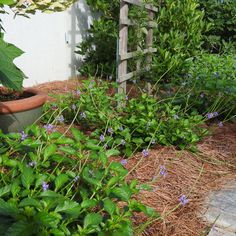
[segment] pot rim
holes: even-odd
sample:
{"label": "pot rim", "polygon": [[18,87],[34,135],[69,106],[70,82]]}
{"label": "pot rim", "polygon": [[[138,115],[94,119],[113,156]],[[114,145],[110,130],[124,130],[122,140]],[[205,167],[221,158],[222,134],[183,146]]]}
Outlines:
{"label": "pot rim", "polygon": [[1,102],[0,103],[0,114],[6,114],[20,112],[33,109],[41,106],[46,102],[47,98],[48,97],[44,94],[35,89],[30,88],[28,89],[24,89],[23,91],[28,93],[33,94],[33,95],[27,98],[25,98],[13,101]]}

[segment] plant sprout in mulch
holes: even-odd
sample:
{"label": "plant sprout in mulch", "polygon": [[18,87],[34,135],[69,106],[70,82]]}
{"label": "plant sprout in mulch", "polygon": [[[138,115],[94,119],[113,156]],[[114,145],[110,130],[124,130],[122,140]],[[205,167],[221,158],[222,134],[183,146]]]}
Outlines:
{"label": "plant sprout in mulch", "polygon": [[[181,150],[177,150],[173,147],[165,147],[157,145],[146,153],[139,152],[127,160],[122,157],[111,158],[119,162],[129,171],[128,180],[137,179],[139,182],[141,191],[137,199],[157,210],[162,215],[155,220],[148,221],[142,214],[136,214],[133,220],[136,226],[136,232],[145,235],[192,235],[207,235],[211,227],[201,216],[201,212],[204,212],[205,207],[203,203],[205,198],[210,191],[220,188],[226,181],[236,177],[235,152],[236,154],[236,124],[229,124],[219,125],[215,124],[210,127],[212,135],[206,138],[197,145],[198,151],[192,152]],[[37,87],[44,92],[54,92],[58,94],[67,92],[79,84],[77,80],[70,80],[65,82],[59,82],[47,83]],[[63,123],[55,128],[63,133],[69,126]]]}

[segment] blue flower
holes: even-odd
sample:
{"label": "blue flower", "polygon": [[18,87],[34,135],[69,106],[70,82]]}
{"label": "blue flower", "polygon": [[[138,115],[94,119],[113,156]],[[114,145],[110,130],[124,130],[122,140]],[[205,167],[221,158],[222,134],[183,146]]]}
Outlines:
{"label": "blue flower", "polygon": [[58,122],[62,123],[64,122],[64,117],[65,116],[61,115],[57,117],[56,120],[56,121],[60,121]]}
{"label": "blue flower", "polygon": [[142,152],[143,156],[146,157],[150,154],[149,153],[148,150],[144,149]]}
{"label": "blue flower", "polygon": [[76,106],[75,104],[72,104],[71,108],[73,108],[71,109],[75,111],[77,107]]}
{"label": "blue flower", "polygon": [[108,133],[110,133],[112,135],[114,132],[112,128],[108,128]]}
{"label": "blue flower", "polygon": [[80,117],[85,119],[86,117],[86,113],[85,112],[81,112],[80,115]]}
{"label": "blue flower", "polygon": [[121,145],[123,146],[127,143],[126,142],[123,138],[121,141]]}
{"label": "blue flower", "polygon": [[123,166],[127,164],[128,163],[126,159],[122,159],[120,162]]}
{"label": "blue flower", "polygon": [[218,125],[218,127],[221,127],[219,128],[223,127],[223,122],[219,122]]}
{"label": "blue flower", "polygon": [[21,131],[20,133],[21,139],[21,141],[23,141],[29,136],[23,131]]}
{"label": "blue flower", "polygon": [[121,131],[125,130],[124,129],[122,125],[119,127],[120,132]]}
{"label": "blue flower", "polygon": [[43,191],[45,191],[49,188],[49,184],[48,184],[44,181],[42,184]]}
{"label": "blue flower", "polygon": [[79,96],[81,93],[82,92],[78,89],[78,91],[77,89],[75,93],[77,93],[75,94]]}
{"label": "blue flower", "polygon": [[32,161],[28,163],[29,168],[30,167],[33,167],[37,165],[37,162],[36,161]]}
{"label": "blue flower", "polygon": [[54,127],[52,124],[47,124],[43,126],[46,130],[48,133],[49,133],[53,131]]}
{"label": "blue flower", "polygon": [[160,168],[160,174],[162,177],[166,177],[167,173],[167,171],[165,167],[166,166],[161,165]]}
{"label": "blue flower", "polygon": [[187,204],[189,201],[185,195],[181,195],[179,199],[180,202],[183,206]]}
{"label": "blue flower", "polygon": [[75,182],[77,182],[78,181],[80,177],[78,176],[77,176],[72,180]]}
{"label": "blue flower", "polygon": [[103,142],[105,141],[105,137],[102,133],[100,136],[100,141]]}

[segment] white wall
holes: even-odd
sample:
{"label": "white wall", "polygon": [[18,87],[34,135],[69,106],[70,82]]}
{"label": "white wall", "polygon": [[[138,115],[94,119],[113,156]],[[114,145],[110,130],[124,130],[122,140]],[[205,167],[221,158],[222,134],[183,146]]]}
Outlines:
{"label": "white wall", "polygon": [[84,0],[81,0],[65,12],[48,14],[37,13],[29,19],[18,15],[14,20],[14,16],[12,13],[8,15],[1,15],[3,26],[6,32],[5,37],[5,41],[13,43],[25,52],[23,55],[15,60],[15,64],[24,72],[28,79],[24,81],[24,86],[27,87],[55,80],[65,80],[76,75],[79,62],[79,58],[74,53],[76,47],[83,39],[86,35],[87,30],[92,21],[91,13]]}

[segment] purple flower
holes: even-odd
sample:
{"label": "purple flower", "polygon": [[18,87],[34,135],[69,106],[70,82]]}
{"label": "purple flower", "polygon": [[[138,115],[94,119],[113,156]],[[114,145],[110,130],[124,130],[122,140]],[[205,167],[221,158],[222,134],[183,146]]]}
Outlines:
{"label": "purple flower", "polygon": [[176,113],[173,117],[175,120],[179,119],[179,117]]}
{"label": "purple flower", "polygon": [[49,184],[48,184],[44,181],[42,184],[43,191],[45,191],[49,188]]}
{"label": "purple flower", "polygon": [[86,117],[86,113],[85,112],[81,112],[80,115],[80,117],[85,119]]}
{"label": "purple flower", "polygon": [[213,112],[213,116],[215,117],[219,115],[219,113],[217,112]]}
{"label": "purple flower", "polygon": [[149,153],[148,150],[144,149],[142,152],[143,156],[146,157],[150,154]]}
{"label": "purple flower", "polygon": [[187,204],[189,201],[185,195],[181,195],[179,199],[180,202],[183,206]]}
{"label": "purple flower", "polygon": [[126,94],[125,100],[127,101],[129,98]]}
{"label": "purple flower", "polygon": [[30,167],[33,167],[37,165],[37,162],[36,161],[32,161],[28,163],[29,168]]}
{"label": "purple flower", "polygon": [[78,176],[77,176],[72,180],[75,182],[77,182],[78,181],[80,177]]}
{"label": "purple flower", "polygon": [[127,164],[128,163],[126,159],[122,159],[120,162],[123,166]]}
{"label": "purple flower", "polygon": [[71,109],[75,111],[77,107],[76,106],[75,104],[72,104],[71,108],[73,108]]}
{"label": "purple flower", "polygon": [[26,135],[24,131],[22,131],[20,132],[21,140],[22,141],[23,141],[28,137],[27,133]]}
{"label": "purple flower", "polygon": [[112,135],[114,132],[112,128],[108,128],[108,133],[110,133]]}
{"label": "purple flower", "polygon": [[48,133],[52,132],[54,128],[55,127],[51,124],[48,124],[43,126],[46,130]]}
{"label": "purple flower", "polygon": [[166,177],[167,173],[167,171],[165,167],[166,166],[161,165],[160,168],[160,172],[159,172],[162,177]]}
{"label": "purple flower", "polygon": [[120,132],[121,131],[125,130],[124,129],[122,125],[119,127]]}
{"label": "purple flower", "polygon": [[78,97],[81,93],[81,91],[79,89],[75,91],[76,95],[78,95]]}
{"label": "purple flower", "polygon": [[126,143],[126,142],[123,138],[121,141],[121,145],[123,145],[123,147]]}
{"label": "purple flower", "polygon": [[62,123],[64,122],[64,117],[65,116],[61,115],[57,117],[56,120],[56,121],[60,121],[58,122]]}
{"label": "purple flower", "polygon": [[219,128],[223,127],[223,122],[219,122],[218,125],[218,127],[221,127]]}
{"label": "purple flower", "polygon": [[213,113],[210,113],[206,114],[207,119],[210,119],[214,117]]}
{"label": "purple flower", "polygon": [[152,145],[156,144],[156,139],[152,139],[151,144],[154,144]]}
{"label": "purple flower", "polygon": [[204,96],[204,93],[201,93],[200,96],[202,98],[204,98],[205,94]]}
{"label": "purple flower", "polygon": [[103,142],[105,141],[105,137],[102,133],[100,136],[100,141]]}

